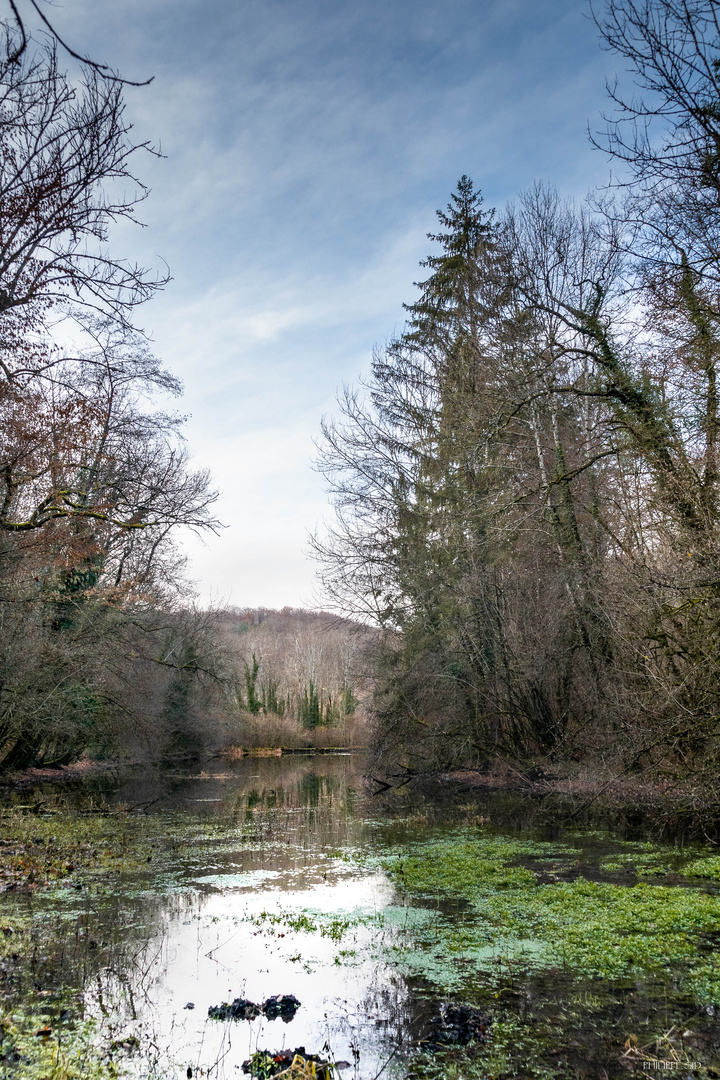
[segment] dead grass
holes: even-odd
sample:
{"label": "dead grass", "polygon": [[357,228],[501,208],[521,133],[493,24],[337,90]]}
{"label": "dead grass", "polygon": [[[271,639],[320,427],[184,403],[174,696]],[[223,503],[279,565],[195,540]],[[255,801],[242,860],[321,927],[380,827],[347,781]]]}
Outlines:
{"label": "dead grass", "polygon": [[265,756],[281,753],[283,749],[289,750],[316,749],[320,750],[358,748],[365,747],[368,742],[367,724],[363,715],[359,712],[347,718],[343,724],[307,729],[302,728],[293,717],[282,717],[271,714],[252,714],[243,711],[239,716],[229,744],[222,752],[224,757],[235,759],[246,755]]}

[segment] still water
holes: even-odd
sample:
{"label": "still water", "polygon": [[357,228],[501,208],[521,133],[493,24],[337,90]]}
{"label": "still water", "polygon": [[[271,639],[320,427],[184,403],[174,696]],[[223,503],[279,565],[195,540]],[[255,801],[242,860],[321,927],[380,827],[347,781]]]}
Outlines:
{"label": "still water", "polygon": [[[315,914],[345,916],[378,912],[390,903],[394,889],[383,873],[359,868],[342,857],[361,847],[368,827],[356,807],[360,780],[357,758],[324,756],[317,760],[297,757],[244,759],[230,769],[207,769],[202,778],[164,777],[162,794],[153,790],[156,778],[136,779],[116,790],[115,799],[135,806],[151,797],[155,814],[171,808],[251,825],[243,845],[223,844],[171,882],[172,901],[166,895],[161,923],[137,964],[132,1003],[145,1040],[155,1042],[162,1058],[186,1065],[219,1079],[238,1075],[242,1062],[258,1049],[305,1048],[353,1066],[345,1074],[371,1078],[380,1072],[401,1035],[407,987],[388,964],[370,955],[369,943],[375,931],[359,926],[343,933],[341,942],[314,930]],[[209,1007],[241,997],[259,1004],[275,994],[293,995],[302,1003],[292,1019],[215,1022],[208,1018]],[[117,1017],[128,1007],[126,976],[114,982],[99,978],[100,995],[94,1000],[92,986],[87,991],[91,1007],[111,1003]],[[310,912],[299,925],[292,918]],[[288,920],[273,926],[272,917]]]}
{"label": "still water", "polygon": [[[517,796],[464,794],[441,802],[408,789],[389,803],[374,797],[362,779],[363,760],[355,755],[246,758],[231,765],[216,760],[189,770],[134,772],[80,785],[66,796],[81,814],[98,805],[154,824],[146,868],[82,883],[69,878],[60,889],[0,897],[0,921],[20,915],[46,927],[42,955],[33,959],[33,994],[62,997],[64,1013],[89,1019],[120,1076],[237,1078],[252,1053],[302,1047],[338,1064],[337,1075],[354,1080],[393,1078],[616,1077],[666,1068],[685,1076],[720,1077],[719,860],[716,847],[681,835],[659,838],[628,817],[579,825]],[[293,995],[301,1004],[291,1019],[211,1020],[209,1009],[242,998],[260,1005],[273,995]],[[470,1006],[476,1037],[452,1025],[452,1008]],[[18,975],[6,991],[6,1009],[29,987]],[[0,1061],[0,1076],[23,1076],[21,1060],[11,1069]]]}

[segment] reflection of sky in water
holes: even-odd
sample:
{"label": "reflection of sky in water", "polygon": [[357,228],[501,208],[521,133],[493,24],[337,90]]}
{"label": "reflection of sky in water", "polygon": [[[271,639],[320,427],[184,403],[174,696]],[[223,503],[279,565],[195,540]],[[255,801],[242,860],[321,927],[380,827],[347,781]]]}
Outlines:
{"label": "reflection of sky in water", "polygon": [[[89,1010],[102,1021],[98,1039],[103,1049],[137,1036],[140,1049],[117,1050],[121,1076],[131,1067],[137,1080],[181,1080],[191,1065],[194,1074],[222,1080],[241,1076],[241,1063],[256,1050],[305,1049],[351,1063],[343,1080],[398,1080],[437,1013],[439,993],[447,999],[487,1000],[489,966],[500,977],[515,945],[511,924],[507,943],[493,931],[492,912],[480,912],[480,920],[492,922],[463,956],[463,937],[448,939],[449,926],[473,926],[477,917],[465,902],[447,898],[406,907],[382,875],[345,860],[342,853],[372,850],[444,834],[446,824],[472,838],[479,820],[491,826],[489,836],[511,839],[524,829],[558,847],[549,866],[542,847],[538,873],[571,883],[580,875],[618,887],[617,876],[640,855],[636,821],[578,836],[540,819],[530,801],[512,793],[480,793],[463,825],[464,806],[402,795],[387,806],[361,793],[361,758],[252,758],[200,772],[129,772],[97,794],[135,810],[147,806],[168,816],[167,851],[130,878],[110,878],[100,885],[16,898],[39,919],[58,916],[61,956],[50,956],[45,974],[55,986],[66,957],[69,986],[84,983]],[[531,1010],[521,1034],[555,1058],[557,1024],[576,1034],[577,1061],[595,1061],[598,1077],[613,1075],[626,1035],[617,1046],[619,1014],[630,1030],[647,1030],[668,1007],[667,985],[642,979],[633,986],[592,979],[592,1016],[584,1015],[587,976],[552,968],[519,978],[520,997],[489,1004],[494,1041],[510,1038],[515,1056],[525,1054],[525,1043],[515,1041],[516,1008]],[[302,1003],[293,1020],[210,1021],[207,1009],[242,996],[260,1004],[269,996],[292,994]],[[697,1028],[700,1051],[715,1054],[716,1020],[677,999],[676,1023]],[[349,926],[337,941],[329,933],[353,913],[383,916]],[[84,915],[103,948],[91,953],[80,939]],[[521,935],[523,952],[546,945]],[[602,866],[609,855],[619,866],[608,877]],[[62,933],[77,925],[77,941]],[[407,952],[417,929],[416,950]],[[557,1018],[560,1007],[573,1019]],[[186,842],[174,843],[179,829]]]}
{"label": "reflection of sky in water", "polygon": [[[362,824],[349,815],[339,762],[322,762],[331,776],[317,774],[309,762],[271,762],[252,762],[251,775],[189,780],[171,793],[174,804],[224,799],[221,814],[231,810],[243,817],[248,809],[281,806],[284,812],[273,824],[285,823],[282,833],[261,850],[213,852],[202,869],[191,872],[174,903],[166,904],[158,932],[135,959],[128,977],[105,979],[100,993],[89,987],[87,999],[94,1013],[103,1008],[126,1020],[118,1025],[118,1036],[142,1031],[137,1075],[148,1076],[149,1059],[173,1063],[178,1076],[184,1076],[187,1066],[219,1079],[241,1075],[241,1063],[257,1049],[279,1050],[303,1045],[316,1054],[327,1044],[334,1059],[352,1063],[343,1076],[372,1079],[392,1054],[407,992],[401,979],[372,955],[371,943],[379,931],[362,925],[349,928],[339,942],[319,934],[250,920],[263,912],[295,914],[307,910],[326,913],[377,912],[389,902],[393,891],[381,874],[361,872],[336,857],[348,828]],[[243,996],[258,1003],[275,994],[294,994],[302,1003],[293,1020],[216,1021],[208,1019],[208,1007]],[[193,790],[198,784],[226,789],[222,796],[213,791],[197,796]]]}

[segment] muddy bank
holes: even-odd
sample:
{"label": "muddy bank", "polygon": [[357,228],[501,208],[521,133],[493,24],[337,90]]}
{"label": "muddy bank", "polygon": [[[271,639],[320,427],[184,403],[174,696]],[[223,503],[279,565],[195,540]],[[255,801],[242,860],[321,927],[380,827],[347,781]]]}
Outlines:
{"label": "muddy bank", "polygon": [[498,827],[540,829],[551,836],[567,827],[579,826],[612,830],[627,839],[647,837],[674,843],[696,842],[720,844],[720,793],[706,786],[653,783],[637,778],[594,779],[589,776],[553,776],[529,770],[525,773],[514,769],[483,770],[467,768],[412,775],[406,774],[383,777],[373,772],[365,778],[372,802],[394,817],[411,812],[420,812],[438,824],[448,821],[468,806]]}
{"label": "muddy bank", "polygon": [[680,810],[708,813],[713,811],[720,815],[720,791],[693,782],[663,781],[619,777],[596,779],[585,776],[551,776],[511,769],[497,772],[466,768],[434,774],[432,781],[441,786],[479,790],[515,792],[536,797],[558,796],[576,803],[615,805],[642,808],[664,808],[675,811]]}

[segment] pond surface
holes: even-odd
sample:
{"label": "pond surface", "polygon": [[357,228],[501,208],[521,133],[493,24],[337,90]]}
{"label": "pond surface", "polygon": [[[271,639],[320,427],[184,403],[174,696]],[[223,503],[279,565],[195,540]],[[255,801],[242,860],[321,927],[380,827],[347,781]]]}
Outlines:
{"label": "pond surface", "polygon": [[[582,828],[516,796],[489,793],[438,801],[408,790],[391,804],[374,799],[363,785],[361,757],[322,755],[207,762],[203,771],[135,772],[81,785],[67,794],[96,848],[112,843],[91,829],[119,819],[132,859],[118,869],[67,865],[67,876],[45,888],[15,889],[0,896],[0,929],[5,928],[2,987],[8,1023],[23,1009],[48,1045],[58,1039],[51,1071],[24,1049],[0,1055],[0,1077],[136,1076],[236,1078],[252,1054],[300,1047],[338,1065],[336,1075],[355,1080],[390,1078],[612,1077],[669,1070],[683,1076],[720,1077],[720,856],[716,845],[654,838],[625,819]],[[291,1017],[215,1020],[208,1010],[239,998],[261,1005],[273,995],[293,995],[301,1004]],[[26,843],[48,849],[59,810],[43,804]],[[81,1034],[88,1042],[86,1070],[60,1056]],[[101,806],[112,813],[105,820],[87,811]]]}

